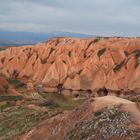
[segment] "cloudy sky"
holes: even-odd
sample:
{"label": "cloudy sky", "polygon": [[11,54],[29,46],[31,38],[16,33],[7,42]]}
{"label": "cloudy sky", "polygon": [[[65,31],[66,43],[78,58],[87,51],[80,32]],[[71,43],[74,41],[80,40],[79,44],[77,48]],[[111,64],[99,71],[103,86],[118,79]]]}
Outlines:
{"label": "cloudy sky", "polygon": [[140,36],[140,0],[0,0],[0,31],[14,31],[41,32],[46,33],[52,31],[65,31],[83,33],[97,35],[113,36],[117,35],[124,36]]}

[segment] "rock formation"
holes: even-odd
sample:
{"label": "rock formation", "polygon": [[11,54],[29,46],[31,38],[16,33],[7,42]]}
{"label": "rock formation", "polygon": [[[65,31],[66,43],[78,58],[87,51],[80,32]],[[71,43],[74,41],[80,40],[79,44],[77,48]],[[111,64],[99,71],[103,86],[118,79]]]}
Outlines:
{"label": "rock formation", "polygon": [[117,91],[119,90],[140,92],[140,39],[138,38],[90,38],[86,39],[68,38],[53,38],[44,43],[40,43],[33,46],[12,47],[0,52],[0,72],[8,77],[17,78],[21,79],[27,82],[29,81],[35,86],[41,84],[46,92],[55,92],[63,90],[82,91],[91,91],[89,92],[97,91],[101,89],[106,89],[112,91]]}

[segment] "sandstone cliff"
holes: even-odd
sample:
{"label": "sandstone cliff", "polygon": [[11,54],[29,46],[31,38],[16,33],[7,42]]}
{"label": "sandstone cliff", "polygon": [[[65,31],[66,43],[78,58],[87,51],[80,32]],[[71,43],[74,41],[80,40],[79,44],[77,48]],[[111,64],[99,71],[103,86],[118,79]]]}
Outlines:
{"label": "sandstone cliff", "polygon": [[97,91],[102,88],[105,88],[109,90],[116,91],[123,89],[127,91],[132,90],[136,92],[140,92],[140,39],[136,38],[90,38],[86,39],[68,38],[54,38],[44,43],[40,43],[33,46],[12,47],[0,52],[0,72],[8,77],[23,79],[28,83],[28,80],[35,85],[40,84],[42,85],[45,91],[52,92],[58,91],[64,89],[69,89],[75,91],[80,91],[78,90],[87,91]]}

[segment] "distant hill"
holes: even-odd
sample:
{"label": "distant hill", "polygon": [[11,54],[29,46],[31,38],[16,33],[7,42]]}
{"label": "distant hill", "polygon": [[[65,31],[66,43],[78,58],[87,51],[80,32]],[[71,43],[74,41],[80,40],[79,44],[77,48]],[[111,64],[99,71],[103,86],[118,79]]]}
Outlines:
{"label": "distant hill", "polygon": [[80,38],[93,37],[93,35],[83,34],[79,33],[63,32],[56,31],[56,32],[40,33],[23,32],[16,32],[4,31],[0,31],[0,46],[10,46],[21,45],[34,44],[38,42],[42,42],[48,40],[49,38],[58,37],[76,37]]}

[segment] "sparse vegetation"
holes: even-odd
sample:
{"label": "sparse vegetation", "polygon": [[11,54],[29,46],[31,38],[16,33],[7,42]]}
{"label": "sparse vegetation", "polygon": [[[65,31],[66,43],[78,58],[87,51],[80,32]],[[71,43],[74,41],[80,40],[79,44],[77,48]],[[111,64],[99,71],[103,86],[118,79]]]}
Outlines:
{"label": "sparse vegetation", "polygon": [[[65,110],[70,110],[75,108],[79,105],[83,103],[83,100],[77,101],[70,101],[66,99],[63,95],[57,93],[51,94],[53,93],[45,93],[42,95],[43,99],[34,100],[34,103],[35,109],[28,107],[27,102],[30,106],[30,102],[32,102],[32,100],[27,100],[26,103],[22,101],[24,101],[24,99],[20,96],[0,96],[0,101],[5,102],[7,102],[5,104],[1,105],[0,106],[0,131],[0,139],[5,140],[13,139],[14,137],[26,132],[32,129],[36,126],[42,121],[61,113]],[[18,101],[16,100],[21,100],[22,102],[22,104],[17,106],[12,104],[13,101]]]}
{"label": "sparse vegetation", "polygon": [[124,51],[125,56],[128,57],[129,55],[130,54],[126,51]]}
{"label": "sparse vegetation", "polygon": [[66,99],[62,94],[55,93],[51,94],[53,93],[46,93],[48,94],[44,95],[44,100],[39,104],[42,106],[46,106],[54,109],[59,111],[70,110],[71,110],[77,107],[81,104],[84,103],[85,100],[80,100],[74,101]]}
{"label": "sparse vegetation", "polygon": [[[56,50],[53,48],[50,49],[49,56],[48,56],[44,59],[43,60],[41,59],[41,62],[43,64],[47,63],[47,61],[52,52]],[[38,56],[38,55],[37,56]],[[38,58],[38,57],[37,57]],[[53,63],[53,62],[52,62]]]}
{"label": "sparse vegetation", "polygon": [[106,49],[107,48],[102,48],[104,49],[99,50],[97,54],[99,58],[105,53]]}
{"label": "sparse vegetation", "polygon": [[92,140],[97,139],[106,140],[114,138],[112,137],[117,137],[118,139],[123,138],[129,136],[132,138],[138,139],[139,137],[139,136],[136,130],[132,127],[130,125],[131,120],[130,117],[129,113],[121,110],[120,107],[121,106],[115,106],[111,108],[105,108],[100,111],[93,113],[90,118],[85,120],[80,123],[77,123],[74,128],[66,134],[64,139],[67,140],[77,140],[85,139]]}
{"label": "sparse vegetation", "polygon": [[88,44],[87,47],[90,47],[91,45],[100,41],[100,38],[96,38]]}
{"label": "sparse vegetation", "polygon": [[114,67],[113,71],[114,69],[114,73],[115,72],[119,71],[124,65],[125,64],[125,60],[122,61]]}
{"label": "sparse vegetation", "polygon": [[[41,130],[38,134],[34,132],[36,134],[41,136],[47,134],[52,138],[56,133],[61,136],[55,139],[61,139],[60,137],[65,135],[64,140],[107,140],[115,138],[122,139],[127,136],[133,139],[138,139],[137,134],[137,130],[134,128],[140,128],[137,124],[138,121],[137,116],[140,106],[139,87],[139,74],[140,54],[140,50],[131,51],[135,48],[137,48],[138,43],[133,39],[127,42],[127,39],[118,39],[113,37],[107,41],[101,37],[101,38],[79,39],[67,38],[56,40],[58,39],[53,39],[48,43],[42,43],[30,48],[25,46],[20,48],[10,49],[1,54],[0,83],[1,83],[0,88],[1,95],[0,96],[0,140],[10,140],[22,134],[31,134],[29,130],[37,130],[39,126],[39,130]],[[60,113],[62,114],[48,121],[45,121],[45,125],[39,125],[43,121]],[[125,108],[122,106],[113,106],[113,104],[118,104],[120,103],[124,104]],[[48,70],[49,65],[54,65],[52,69]],[[98,109],[105,106],[109,107],[101,110]],[[53,92],[55,91],[58,93],[47,93],[47,91]],[[132,76],[126,75],[127,71]],[[77,107],[86,102],[82,107]],[[129,45],[135,46],[129,49]],[[55,61],[59,56],[59,62]],[[133,122],[130,121],[132,116]],[[17,63],[17,68],[14,67]],[[131,90],[136,91],[131,93]],[[130,80],[128,83],[126,79]],[[118,97],[111,97],[112,95]],[[126,108],[128,104],[129,109]],[[22,52],[23,48],[25,52]],[[111,77],[112,74],[115,77]],[[105,98],[100,96],[106,96]],[[130,101],[136,102],[134,103],[128,101]],[[23,139],[20,136],[19,139]],[[44,129],[43,131],[40,127]]]}
{"label": "sparse vegetation", "polygon": [[136,50],[132,52],[135,54],[135,55],[136,60],[139,56],[140,58],[140,50]]}
{"label": "sparse vegetation", "polygon": [[135,64],[135,69],[139,66],[140,62],[139,58],[140,56],[140,50],[137,50],[133,51],[133,52],[135,56],[136,61]]}
{"label": "sparse vegetation", "polygon": [[56,112],[51,114],[46,113],[48,112],[35,111],[35,110],[20,106],[13,106],[8,108],[6,109],[8,110],[3,111],[0,116],[0,139],[3,140],[7,140],[11,139],[16,136],[26,131],[28,131],[32,128],[36,126],[38,123],[44,119],[46,119],[56,114]]}
{"label": "sparse vegetation", "polygon": [[18,79],[14,79],[10,78],[8,80],[9,84],[11,84],[16,88],[26,87],[26,84],[22,82]]}
{"label": "sparse vegetation", "polygon": [[40,106],[45,106],[50,108],[54,108],[59,106],[59,100],[56,98],[50,97],[48,98],[43,100],[40,104]]}
{"label": "sparse vegetation", "polygon": [[21,96],[0,96],[0,101],[13,101],[22,100],[24,98]]}
{"label": "sparse vegetation", "polygon": [[96,43],[100,41],[100,38],[96,38],[95,40],[94,38],[94,43]]}
{"label": "sparse vegetation", "polygon": [[19,76],[18,70],[14,69],[16,70],[13,70],[13,74],[12,72],[13,77],[17,78],[18,74]]}

